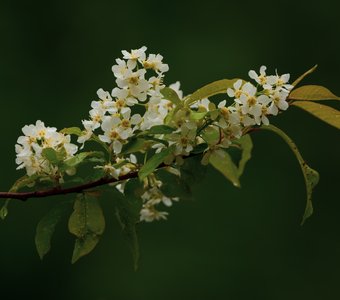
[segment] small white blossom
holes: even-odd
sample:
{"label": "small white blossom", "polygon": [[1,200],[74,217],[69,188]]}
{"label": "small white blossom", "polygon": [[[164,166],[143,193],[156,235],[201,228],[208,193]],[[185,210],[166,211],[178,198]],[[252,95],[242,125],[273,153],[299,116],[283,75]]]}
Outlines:
{"label": "small white blossom", "polygon": [[122,50],[123,58],[128,60],[128,63],[132,69],[137,65],[137,61],[141,62],[145,61],[146,56],[145,52],[147,49],[148,48],[144,46],[139,49],[134,49],[129,52],[125,50]]}
{"label": "small white blossom", "polygon": [[233,90],[232,88],[228,88],[227,91],[228,96],[232,98],[239,99],[240,97],[243,93],[244,92],[240,89],[242,85],[242,80],[240,79],[233,84]]}
{"label": "small white blossom", "polygon": [[77,146],[71,143],[71,137],[58,132],[56,128],[52,127],[46,127],[44,123],[38,120],[35,125],[32,124],[21,128],[24,135],[19,137],[15,146],[16,154],[16,163],[19,165],[17,169],[25,168],[28,176],[31,176],[35,174],[39,174],[52,175],[58,173],[58,167],[50,164],[42,155],[43,149],[51,148],[58,152],[63,150],[65,153],[65,160],[73,156],[77,152],[78,148]]}
{"label": "small white blossom", "polygon": [[250,78],[254,79],[256,82],[262,86],[263,86],[267,85],[267,81],[266,70],[267,69],[266,66],[261,66],[260,69],[260,74],[258,75],[254,70],[250,70],[248,74]]}
{"label": "small white blossom", "polygon": [[158,73],[163,73],[168,71],[169,69],[169,68],[168,64],[165,64],[161,61],[163,60],[163,56],[159,54],[155,55],[156,54],[150,54],[147,59],[143,61],[143,65],[145,69],[152,69]]}

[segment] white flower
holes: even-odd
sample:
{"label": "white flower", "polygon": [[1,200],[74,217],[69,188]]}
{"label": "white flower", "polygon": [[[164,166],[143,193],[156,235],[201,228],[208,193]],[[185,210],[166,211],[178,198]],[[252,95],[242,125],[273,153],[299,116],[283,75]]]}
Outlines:
{"label": "white flower", "polygon": [[127,71],[124,77],[116,79],[116,84],[117,82],[118,87],[128,89],[130,95],[136,98],[140,101],[145,101],[147,96],[147,92],[150,86],[148,81],[144,78],[146,71],[145,69],[141,69],[134,72],[133,72],[129,70]]}
{"label": "white flower", "polygon": [[260,69],[260,74],[258,75],[254,70],[250,70],[248,74],[250,78],[254,79],[257,83],[263,86],[267,84],[266,67],[267,66],[261,66]]}
{"label": "white flower", "polygon": [[39,174],[52,175],[58,173],[58,167],[50,164],[48,160],[42,156],[43,149],[51,148],[58,152],[63,150],[65,153],[65,159],[72,157],[77,152],[78,148],[76,145],[72,144],[70,136],[57,132],[57,129],[53,127],[46,127],[44,123],[38,120],[35,125],[27,125],[22,128],[24,135],[19,137],[15,146],[16,154],[16,163],[19,165],[17,169],[26,168],[27,175],[31,176],[35,174]]}
{"label": "white flower", "polygon": [[100,100],[105,101],[112,101],[112,99],[109,93],[110,92],[105,91],[101,88],[97,90],[97,94]]}
{"label": "white flower", "polygon": [[189,154],[193,149],[193,145],[194,147],[196,137],[197,127],[196,123],[192,122],[186,122],[175,132],[174,133],[169,135],[169,140],[175,143],[176,144],[176,148],[174,152],[175,155],[189,155]]}
{"label": "white flower", "polygon": [[148,48],[144,46],[139,49],[134,49],[129,52],[125,50],[122,50],[123,58],[128,60],[128,64],[130,65],[131,69],[134,69],[136,66],[138,61],[142,62],[145,61],[146,56],[145,52],[147,49]]}
{"label": "white flower", "polygon": [[163,60],[163,56],[159,54],[155,55],[156,54],[150,54],[147,59],[143,61],[143,65],[145,69],[152,69],[158,73],[163,73],[168,71],[169,69],[169,68],[168,64],[165,64],[161,61]]}
{"label": "white flower", "polygon": [[258,103],[256,95],[257,90],[256,87],[249,82],[248,82],[243,85],[242,89],[242,93],[239,99],[235,99],[235,103],[236,102],[242,105],[242,113],[245,114],[249,114],[255,116],[260,116],[261,114],[261,105]]}
{"label": "white flower", "polygon": [[240,124],[240,115],[236,108],[232,106],[226,107],[226,100],[224,100],[218,104],[218,108],[220,109],[221,114],[223,117],[224,121],[234,125],[236,125]]}
{"label": "white flower", "polygon": [[270,113],[268,114],[277,115],[279,110],[287,110],[289,106],[288,102],[286,100],[288,96],[288,92],[284,90],[280,90],[282,91],[275,91],[271,94],[269,96],[271,100],[272,101],[268,111]]}
{"label": "white flower", "polygon": [[229,97],[239,99],[243,92],[240,88],[241,88],[242,84],[242,80],[240,79],[233,84],[233,90],[232,88],[228,88],[227,91],[227,93]]}
{"label": "white flower", "polygon": [[254,118],[257,125],[261,125],[262,122],[265,125],[269,125],[269,120],[266,116],[270,113],[267,105],[271,103],[271,99],[268,96],[264,95],[260,95],[257,99],[258,102],[261,107],[261,115],[257,116]]}
{"label": "white flower", "polygon": [[140,212],[140,221],[151,222],[155,220],[159,220],[163,219],[166,220],[168,213],[166,212],[162,212],[158,211],[153,207],[151,207],[143,206],[142,210]]}
{"label": "white flower", "polygon": [[130,71],[130,72],[134,69],[126,63],[127,62],[121,59],[116,59],[116,63],[118,64],[112,66],[112,72],[113,72],[115,77],[118,78],[124,78],[127,72]]}
{"label": "white flower", "polygon": [[115,101],[111,110],[108,110],[109,113],[114,113],[118,111],[124,107],[128,106],[132,106],[138,103],[138,100],[133,97],[131,97],[128,89],[124,89],[114,88],[112,91],[111,95],[116,98]]}
{"label": "white flower", "polygon": [[135,129],[137,129],[137,126],[142,120],[141,116],[138,114],[133,115],[130,119],[131,111],[128,107],[123,111],[122,109],[121,115],[117,114],[105,117],[101,127],[105,134],[99,136],[100,140],[106,143],[112,144],[113,149],[114,153],[119,154],[121,151],[123,144],[128,138],[132,136]]}
{"label": "white flower", "polygon": [[288,84],[288,82],[290,78],[290,74],[287,73],[280,76],[278,74],[270,76],[267,77],[268,84],[273,86],[274,84],[277,90],[278,89],[279,91],[283,90],[287,92],[289,92],[293,87],[293,85]]}

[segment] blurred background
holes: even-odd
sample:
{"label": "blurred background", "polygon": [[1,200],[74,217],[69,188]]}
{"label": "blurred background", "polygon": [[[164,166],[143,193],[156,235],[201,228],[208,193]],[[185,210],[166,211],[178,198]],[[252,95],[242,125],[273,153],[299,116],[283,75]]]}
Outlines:
{"label": "blurred background", "polygon": [[[268,131],[253,134],[254,149],[253,156],[242,178],[242,189],[236,189],[219,174],[210,169],[205,179],[195,187],[194,201],[183,201],[171,207],[168,221],[142,225],[138,227],[142,257],[138,271],[134,272],[128,248],[111,211],[106,209],[107,229],[95,251],[74,265],[70,263],[74,239],[68,234],[66,219],[57,229],[51,251],[43,262],[39,260],[34,244],[35,227],[42,216],[61,198],[33,199],[24,203],[13,201],[10,205],[10,214],[4,222],[0,221],[0,267],[1,299],[28,297],[35,299],[83,299],[87,300],[174,299],[340,299],[340,248],[339,155],[340,151],[339,132],[296,108],[292,109],[271,121],[287,132],[296,143],[307,162],[321,174],[321,180],[314,193],[314,214],[301,228],[300,223],[305,205],[305,188],[302,174],[294,155],[281,139]],[[114,84],[111,67],[123,48],[129,50],[146,45],[150,53],[161,53],[170,67],[165,80],[167,84],[180,80],[185,93],[189,93],[209,82],[223,78],[246,77],[249,69],[257,70],[264,63],[271,72],[290,73],[293,79],[317,63],[320,68],[303,83],[324,85],[339,95],[340,44],[339,9],[333,0],[315,1],[253,1],[249,3],[237,1],[119,1],[16,1],[0,0],[0,99],[1,107],[0,190],[6,191],[23,172],[16,171],[14,146],[23,126],[41,119],[48,125],[57,127],[80,126],[80,119],[87,118],[90,102],[95,99],[98,87],[111,90]],[[111,199],[104,199],[104,206]]]}

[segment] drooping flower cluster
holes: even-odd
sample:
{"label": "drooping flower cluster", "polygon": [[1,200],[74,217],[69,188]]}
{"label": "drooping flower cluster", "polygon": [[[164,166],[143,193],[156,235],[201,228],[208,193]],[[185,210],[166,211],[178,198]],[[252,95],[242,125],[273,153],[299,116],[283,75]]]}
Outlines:
{"label": "drooping flower cluster", "polygon": [[159,211],[156,207],[160,204],[162,204],[168,207],[172,206],[172,201],[177,201],[180,199],[177,197],[167,197],[161,190],[161,186],[163,185],[162,181],[156,179],[155,176],[151,176],[146,186],[145,192],[143,193],[141,197],[143,200],[143,206],[140,213],[140,220],[143,221],[150,222],[154,220],[158,220],[165,219],[168,213],[163,211]]}
{"label": "drooping flower cluster", "polygon": [[[175,95],[175,101],[164,92],[164,74],[170,69],[160,54],[146,54],[147,47],[129,51],[122,51],[123,57],[117,59],[112,69],[116,84],[110,93],[101,88],[97,92],[98,100],[92,102],[88,120],[82,120],[84,129],[78,138],[78,143],[83,144],[93,137],[108,146],[109,160],[95,168],[103,169],[106,175],[117,179],[121,176],[140,169],[150,156],[171,148],[173,150],[162,160],[166,164],[173,164],[176,168],[176,175],[180,176],[180,167],[185,156],[189,156],[199,145],[203,155],[202,164],[208,164],[213,151],[223,151],[231,145],[235,139],[240,139],[252,126],[269,125],[269,115],[274,116],[288,108],[287,98],[293,86],[288,84],[289,74],[279,75],[267,75],[265,66],[261,66],[259,74],[251,69],[248,74],[256,83],[247,82],[240,79],[233,82],[232,86],[226,86],[228,99],[215,103],[206,97],[190,103],[190,96],[184,97],[178,82],[168,86]],[[36,125],[24,126],[23,131],[25,136],[19,138],[16,147],[18,168],[26,168],[28,175],[39,174],[57,174],[58,168],[47,161],[42,154],[43,148],[51,148],[57,151],[65,149],[65,159],[72,157],[77,151],[77,146],[70,143],[70,136],[60,133],[54,128],[45,127],[41,121],[37,121]],[[162,190],[162,182],[156,177],[157,173],[151,173],[144,181],[144,192],[141,197],[143,202],[139,220],[148,222],[167,218],[167,213],[159,210],[160,205],[169,206],[179,198],[166,196]],[[124,151],[126,145],[137,138],[147,143],[135,151],[135,155]],[[147,134],[150,129],[158,125],[165,126],[167,130],[157,133]],[[124,194],[124,181],[115,186]]]}
{"label": "drooping flower cluster", "polygon": [[57,129],[53,127],[46,127],[42,121],[38,120],[35,125],[27,125],[23,127],[22,131],[24,135],[19,137],[15,146],[16,154],[17,152],[16,163],[19,165],[17,169],[25,168],[28,176],[31,176],[35,174],[50,176],[54,176],[58,174],[58,167],[52,164],[42,155],[44,149],[51,148],[58,152],[63,152],[63,157],[65,160],[73,156],[77,152],[78,148],[75,144],[72,144],[70,135],[65,135],[57,131]]}

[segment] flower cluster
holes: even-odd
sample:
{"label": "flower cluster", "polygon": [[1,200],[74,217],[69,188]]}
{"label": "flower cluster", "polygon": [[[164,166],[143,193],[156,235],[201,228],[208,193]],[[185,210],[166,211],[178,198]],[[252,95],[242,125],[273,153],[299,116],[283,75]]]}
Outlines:
{"label": "flower cluster", "polygon": [[[163,83],[164,73],[168,71],[168,65],[162,62],[163,58],[160,54],[152,54],[146,55],[146,46],[130,52],[122,50],[123,59],[116,59],[116,64],[111,68],[116,80],[117,87],[113,88],[111,94],[103,89],[99,89],[97,93],[99,100],[91,102],[90,119],[82,122],[85,129],[84,134],[78,138],[78,142],[83,143],[90,138],[95,130],[100,128],[104,133],[99,136],[100,140],[111,145],[114,153],[119,155],[123,145],[134,133],[137,129],[146,130],[155,125],[163,124],[164,119],[169,111],[171,102],[164,99],[160,91],[164,87]],[[135,105],[141,106],[144,110],[143,118],[139,113],[132,115],[132,110]],[[148,73],[152,72],[151,77]]]}
{"label": "flower cluster", "polygon": [[17,169],[25,168],[28,176],[31,176],[35,174],[41,175],[52,176],[60,175],[57,166],[51,164],[43,155],[43,149],[51,148],[58,152],[62,152],[63,157],[65,160],[73,156],[77,152],[78,148],[75,144],[72,144],[70,135],[65,135],[57,131],[57,129],[53,127],[45,127],[45,125],[42,121],[38,120],[35,125],[27,125],[23,127],[22,131],[24,135],[19,137],[15,146],[16,154],[16,163],[19,165]]}
{"label": "flower cluster", "polygon": [[155,176],[151,176],[147,184],[145,191],[141,197],[143,200],[143,205],[142,209],[140,213],[140,220],[143,221],[150,222],[154,220],[158,220],[165,219],[168,214],[167,212],[157,210],[156,206],[162,203],[163,204],[168,207],[172,206],[172,201],[177,201],[180,199],[177,197],[169,197],[165,196],[161,190],[161,186],[163,185],[162,181],[156,179]]}
{"label": "flower cluster", "polygon": [[[170,69],[164,62],[161,54],[146,54],[147,47],[129,51],[122,51],[122,58],[118,58],[112,68],[116,84],[110,93],[101,88],[97,92],[98,99],[92,102],[88,120],[81,121],[84,128],[78,138],[78,143],[83,145],[91,138],[105,145],[109,153],[109,159],[103,164],[94,167],[103,169],[106,175],[117,179],[121,176],[140,169],[150,155],[158,154],[170,147],[173,151],[162,160],[166,164],[173,164],[179,176],[184,157],[190,155],[199,145],[203,155],[202,164],[208,164],[211,154],[215,151],[220,152],[229,147],[235,139],[240,139],[252,126],[269,125],[269,115],[274,116],[288,108],[287,98],[293,86],[289,84],[289,74],[279,75],[267,75],[265,66],[261,67],[259,73],[253,70],[249,71],[249,76],[255,83],[235,79],[232,85],[226,86],[228,98],[218,103],[206,98],[190,102],[190,95],[184,98],[179,82],[169,85],[168,90],[175,96],[175,100],[164,91],[164,74]],[[59,152],[63,149],[65,161],[77,152],[78,147],[70,142],[70,136],[57,132],[56,128],[45,127],[40,120],[36,124],[23,127],[24,136],[20,137],[16,146],[18,168],[25,168],[29,176],[36,174],[55,174],[59,172],[58,167],[52,164],[42,156],[43,149],[51,148]],[[168,212],[158,211],[160,205],[170,206],[179,198],[166,196],[161,189],[162,183],[154,172],[144,179],[143,207],[140,213],[140,220],[147,222],[166,218]],[[143,141],[143,146],[132,152],[125,152],[124,146],[137,138]],[[168,129],[163,132],[156,131],[150,135],[150,129],[158,124]],[[115,186],[124,194],[124,181]]]}

